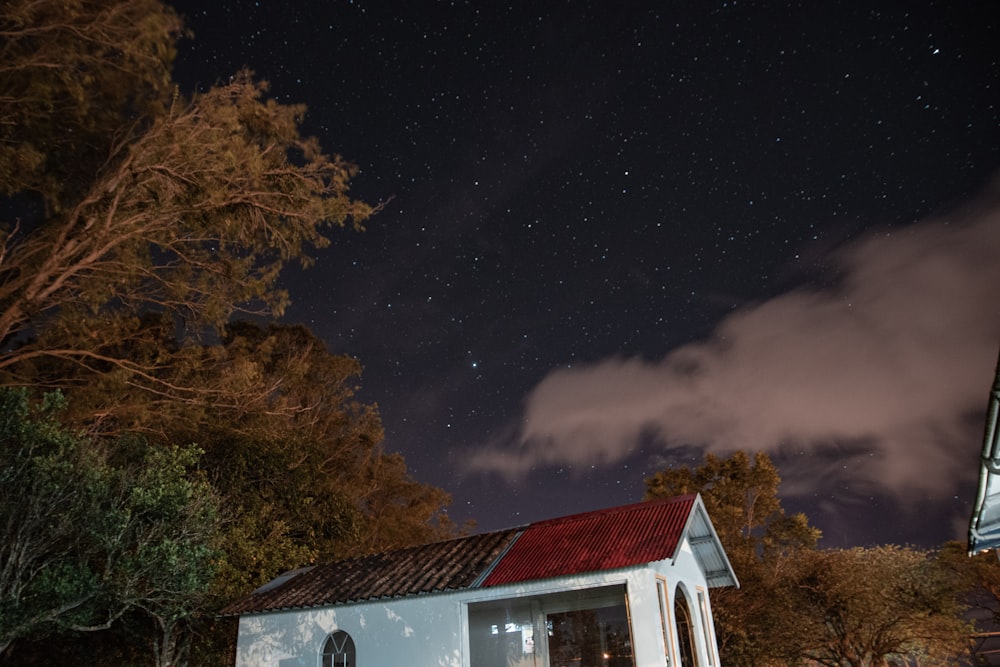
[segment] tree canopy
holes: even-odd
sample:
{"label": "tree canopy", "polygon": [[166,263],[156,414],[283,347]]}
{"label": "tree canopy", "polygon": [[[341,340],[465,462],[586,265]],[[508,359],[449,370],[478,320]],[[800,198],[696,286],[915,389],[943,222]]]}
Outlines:
{"label": "tree canopy", "polygon": [[200,452],[196,448],[153,447],[134,437],[103,447],[71,433],[55,419],[62,398],[50,394],[40,406],[31,407],[24,391],[0,388],[0,599],[0,657],[16,639],[66,629],[81,631],[105,629],[128,612],[142,612],[167,629],[191,616],[216,572],[219,510],[215,493],[204,478],[193,472]]}
{"label": "tree canopy", "polygon": [[373,208],[348,196],[348,182],[356,167],[322,151],[316,140],[299,134],[304,108],[265,98],[267,86],[246,72],[187,100],[172,85],[168,73],[181,25],[173,12],[156,1],[78,3],[71,0],[17,0],[0,8],[0,32],[4,37],[0,89],[10,93],[0,97],[0,178],[21,216],[1,222],[0,253],[0,379],[9,384],[37,382],[36,368],[52,360],[66,361],[98,373],[114,365],[133,387],[186,398],[195,389],[164,383],[159,372],[176,359],[124,357],[119,351],[139,343],[135,318],[145,312],[165,313],[183,335],[195,338],[218,331],[234,313],[281,315],[289,297],[275,282],[286,262],[311,263],[310,249],[328,245],[324,227],[361,224]]}
{"label": "tree canopy", "polygon": [[793,606],[789,608],[800,626],[803,656],[817,664],[829,667],[863,667],[913,663],[950,665],[967,652],[972,625],[962,618],[963,608],[959,600],[963,585],[928,552],[892,545],[878,547],[825,550],[809,553],[798,578]]}
{"label": "tree canopy", "polygon": [[[352,198],[348,188],[357,168],[300,132],[305,108],[268,99],[266,84],[244,70],[199,93],[188,94],[175,86],[170,69],[184,29],[179,15],[158,0],[14,0],[0,4],[0,386],[29,388],[38,401],[46,391],[58,390],[68,399],[61,411],[24,419],[51,434],[62,423],[50,453],[28,459],[49,468],[11,467],[34,481],[27,499],[8,496],[7,530],[42,540],[27,501],[66,507],[66,523],[53,523],[51,550],[44,542],[23,547],[55,562],[30,570],[47,573],[28,586],[21,574],[6,582],[2,645],[72,628],[106,626],[120,620],[154,627],[137,633],[165,666],[190,647],[193,655],[206,649],[191,643],[193,624],[211,623],[211,611],[283,571],[307,563],[452,535],[457,529],[447,519],[448,494],[412,479],[401,456],[382,450],[383,432],[377,406],[356,399],[362,365],[350,356],[331,353],[306,327],[275,324],[290,300],[278,280],[288,262],[309,266],[315,250],[330,243],[329,230],[360,226],[378,208]],[[109,520],[136,509],[135,503],[177,501],[184,483],[191,510],[223,506],[211,569],[163,546],[157,553],[131,552],[127,538],[110,557],[72,531],[99,505]],[[157,585],[184,592],[196,579],[200,595],[179,600],[150,594]],[[178,491],[169,497],[141,496],[138,490],[161,483]],[[14,436],[3,442],[5,461],[16,462],[23,452]],[[121,518],[124,533],[153,526]],[[48,650],[76,639],[64,634],[48,641]],[[116,576],[86,569],[102,559]],[[70,466],[82,475],[83,488],[69,484]],[[36,613],[24,605],[44,599],[50,606]],[[120,664],[124,649],[118,645],[108,664]]]}
{"label": "tree canopy", "polygon": [[891,664],[950,664],[968,649],[970,626],[963,618],[965,593],[974,581],[989,581],[989,577],[973,575],[969,565],[942,560],[929,553],[907,547],[889,546],[841,550],[817,548],[820,532],[801,514],[786,516],[778,494],[780,479],[777,468],[764,452],[752,457],[739,451],[724,459],[708,453],[700,467],[665,469],[646,480],[646,499],[695,492],[701,493],[710,516],[741,583],[741,588],[713,590],[713,610],[722,663],[764,667],[795,664],[823,665],[827,667],[881,667]]}
{"label": "tree canopy", "polygon": [[685,467],[671,468],[656,473],[645,481],[647,499],[699,492],[702,497],[714,525],[723,543],[732,556],[739,557],[764,551],[771,552],[790,547],[815,547],[820,535],[818,530],[808,525],[806,517],[801,514],[786,516],[778,496],[780,477],[777,469],[766,453],[759,452],[751,460],[746,452],[738,451],[725,459],[710,453],[706,455],[703,464],[693,469]]}
{"label": "tree canopy", "polygon": [[766,453],[757,453],[752,459],[744,452],[738,451],[726,459],[709,453],[697,468],[677,467],[658,472],[646,480],[646,499],[699,492],[741,584],[739,589],[724,588],[713,590],[713,611],[722,664],[767,665],[794,659],[798,651],[798,628],[789,625],[784,611],[789,591],[785,588],[797,552],[815,548],[821,532],[809,525],[805,515],[786,516],[778,496],[780,477],[777,469]]}
{"label": "tree canopy", "polygon": [[174,11],[156,0],[117,1],[113,0],[7,0],[0,9],[0,155],[0,194],[11,196],[32,193],[47,212],[59,212],[80,202],[93,187],[95,175],[105,163],[115,137],[134,124],[145,125],[163,110],[173,87],[170,70],[175,54],[176,41],[182,31],[181,21]]}

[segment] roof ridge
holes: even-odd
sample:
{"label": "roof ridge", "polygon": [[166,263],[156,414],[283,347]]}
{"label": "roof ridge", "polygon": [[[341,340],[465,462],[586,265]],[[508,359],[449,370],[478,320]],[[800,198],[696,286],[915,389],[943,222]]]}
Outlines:
{"label": "roof ridge", "polygon": [[569,515],[540,520],[529,524],[526,528],[555,524],[571,523],[577,521],[595,517],[629,512],[638,509],[661,505],[666,505],[689,501],[697,497],[698,493],[690,493],[681,495],[640,501],[626,505],[607,507]]}

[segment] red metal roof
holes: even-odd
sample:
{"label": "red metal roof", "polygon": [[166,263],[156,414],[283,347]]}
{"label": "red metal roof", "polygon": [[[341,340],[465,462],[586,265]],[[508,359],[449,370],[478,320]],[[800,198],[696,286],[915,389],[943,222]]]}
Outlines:
{"label": "red metal roof", "polygon": [[491,586],[625,567],[662,560],[673,557],[695,502],[696,494],[590,512],[535,523],[528,526],[487,576],[482,585]]}

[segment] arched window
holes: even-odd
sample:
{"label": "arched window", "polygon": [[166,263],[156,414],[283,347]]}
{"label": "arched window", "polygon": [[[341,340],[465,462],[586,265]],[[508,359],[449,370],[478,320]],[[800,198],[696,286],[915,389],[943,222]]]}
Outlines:
{"label": "arched window", "polygon": [[348,633],[341,630],[337,630],[328,637],[323,647],[322,656],[322,667],[356,667],[354,642]]}
{"label": "arched window", "polygon": [[677,629],[678,645],[680,667],[698,667],[697,655],[695,645],[695,627],[692,622],[690,608],[683,589],[679,585],[675,593],[675,617]]}

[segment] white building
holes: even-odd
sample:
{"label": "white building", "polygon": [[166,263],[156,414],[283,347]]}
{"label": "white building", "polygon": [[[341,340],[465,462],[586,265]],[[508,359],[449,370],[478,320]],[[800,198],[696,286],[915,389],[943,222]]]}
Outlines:
{"label": "white building", "polygon": [[717,667],[718,657],[708,589],[719,586],[739,585],[699,496],[689,495],[542,521],[520,528],[477,535],[296,570],[278,578],[225,609],[226,614],[240,616],[236,667]]}

